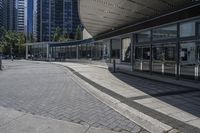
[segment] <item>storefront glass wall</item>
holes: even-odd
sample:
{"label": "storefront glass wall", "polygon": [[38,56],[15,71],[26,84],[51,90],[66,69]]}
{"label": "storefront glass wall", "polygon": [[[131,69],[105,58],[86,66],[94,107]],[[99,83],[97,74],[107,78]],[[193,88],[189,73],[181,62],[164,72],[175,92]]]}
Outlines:
{"label": "storefront glass wall", "polygon": [[111,44],[110,42],[112,41],[108,40],[107,41],[103,41],[103,58],[106,60],[110,60],[110,56],[111,48],[110,50]]}
{"label": "storefront glass wall", "polygon": [[87,58],[87,46],[88,45],[84,44],[82,45],[81,46],[81,52],[82,50],[81,54],[81,58]]}
{"label": "storefront glass wall", "polygon": [[151,31],[149,30],[150,31],[145,31],[137,33],[137,42],[149,42],[151,39]]}
{"label": "storefront glass wall", "polygon": [[87,57],[88,59],[91,58],[91,54],[92,46],[91,44],[87,44]]}
{"label": "storefront glass wall", "polygon": [[180,37],[188,37],[195,36],[195,21],[190,21],[192,22],[181,23],[180,26]]}
{"label": "storefront glass wall", "polygon": [[147,45],[140,46],[136,46],[135,49],[135,58],[134,69],[144,71],[149,71],[150,69],[149,64],[150,66],[150,47],[147,43]]}
{"label": "storefront glass wall", "polygon": [[153,53],[152,60],[152,71],[158,73],[164,74],[167,75],[171,75],[175,76],[176,72],[176,44],[172,43],[168,43],[170,44],[157,44],[153,45],[152,55]]}
{"label": "storefront glass wall", "polygon": [[189,78],[194,79],[195,77],[196,61],[197,59],[196,60],[197,55],[196,57],[197,52],[196,54],[197,49],[196,44],[195,42],[182,42],[180,45],[180,73],[181,77],[185,78]]}
{"label": "storefront glass wall", "polygon": [[111,49],[111,58],[114,59],[120,59],[120,48],[121,50],[120,45],[120,39],[114,39],[112,40]]}
{"label": "storefront glass wall", "polygon": [[125,62],[130,63],[131,61],[131,39],[129,38],[125,38],[123,39],[122,40],[122,52],[121,56],[122,54],[122,60],[121,58],[122,62]]}
{"label": "storefront glass wall", "polygon": [[199,50],[198,41],[193,39],[196,39],[192,37],[198,36],[198,30],[195,29],[198,29],[198,21],[194,20],[195,21],[190,21],[182,23],[180,23],[180,38],[183,39],[188,38],[192,38],[185,41],[181,41],[180,44],[180,76],[181,78],[192,79],[199,79],[199,58],[198,60]]}
{"label": "storefront glass wall", "polygon": [[177,25],[173,25],[171,26],[163,27],[161,28],[153,29],[153,40],[162,40],[166,39],[177,38]]}
{"label": "storefront glass wall", "polygon": [[137,44],[134,45],[134,48],[135,50],[133,54],[135,54],[135,60],[133,64],[134,64],[134,68],[135,70],[146,71],[150,71],[150,66],[151,52],[151,48],[150,43],[146,43],[149,42],[150,42],[151,38],[151,32],[150,30],[148,31],[143,31],[136,34],[137,39],[135,40],[137,40]]}
{"label": "storefront glass wall", "polygon": [[134,68],[136,70],[142,70],[142,47],[141,46],[137,46],[136,48],[135,46],[135,53],[134,51],[135,55]]}
{"label": "storefront glass wall", "polygon": [[71,57],[72,59],[76,59],[77,53],[77,47],[75,46],[71,46]]}

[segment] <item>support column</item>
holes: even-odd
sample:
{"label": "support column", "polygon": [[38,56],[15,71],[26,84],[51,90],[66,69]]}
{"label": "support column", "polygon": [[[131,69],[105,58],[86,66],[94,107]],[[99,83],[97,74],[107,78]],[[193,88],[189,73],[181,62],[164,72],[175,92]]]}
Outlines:
{"label": "support column", "polygon": [[26,61],[28,58],[28,44],[26,44]]}
{"label": "support column", "polygon": [[46,51],[47,56],[46,54],[46,60],[49,61],[49,44],[46,44],[46,48],[47,52]]}
{"label": "support column", "polygon": [[137,39],[136,34],[132,34],[132,49],[131,47],[132,51],[131,53],[132,61],[132,71],[134,71],[135,57],[135,45],[137,41]]}
{"label": "support column", "polygon": [[153,66],[153,42],[152,44],[153,38],[153,31],[151,29],[151,38],[150,42],[151,40],[150,49],[150,61],[149,65],[150,69],[150,73],[152,76],[153,72],[152,74],[153,69],[152,64]]}
{"label": "support column", "polygon": [[178,40],[177,38],[176,52],[176,79],[179,80],[180,76],[180,40],[179,42],[180,34],[180,25],[178,22],[177,27],[177,36]]}
{"label": "support column", "polygon": [[112,45],[113,41],[114,40],[110,39],[110,59],[109,60],[111,64],[112,62]]}
{"label": "support column", "polygon": [[134,43],[135,37],[134,39],[134,34],[131,34],[131,47],[130,45],[131,49],[131,61],[132,73],[134,70],[134,66],[133,68],[134,62],[134,56],[133,58],[134,50]]}

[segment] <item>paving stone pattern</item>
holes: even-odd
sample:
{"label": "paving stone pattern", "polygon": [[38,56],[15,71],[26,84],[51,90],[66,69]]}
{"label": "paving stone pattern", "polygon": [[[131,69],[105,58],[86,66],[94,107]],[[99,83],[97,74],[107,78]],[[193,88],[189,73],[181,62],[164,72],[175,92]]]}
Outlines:
{"label": "paving stone pattern", "polygon": [[58,66],[48,63],[25,61],[4,61],[5,66],[6,66],[5,70],[0,72],[0,106],[16,109],[16,110],[52,118],[66,121],[70,121],[75,123],[79,123],[85,125],[89,125],[92,127],[102,128],[112,130],[119,132],[128,133],[148,133],[147,131],[121,115],[88,93],[71,79],[71,75],[64,67]]}
{"label": "paving stone pattern", "polygon": [[[163,101],[182,110],[192,114],[198,117],[200,117],[200,90],[195,90],[195,92],[192,92],[192,88],[182,87],[164,83],[160,82],[152,81],[153,80],[144,79],[127,75],[119,73],[116,73],[115,76],[126,83],[138,89]],[[145,99],[145,97],[141,97],[141,99]],[[191,93],[186,91],[190,91],[191,89]],[[180,92],[184,92],[185,90],[185,94]]]}

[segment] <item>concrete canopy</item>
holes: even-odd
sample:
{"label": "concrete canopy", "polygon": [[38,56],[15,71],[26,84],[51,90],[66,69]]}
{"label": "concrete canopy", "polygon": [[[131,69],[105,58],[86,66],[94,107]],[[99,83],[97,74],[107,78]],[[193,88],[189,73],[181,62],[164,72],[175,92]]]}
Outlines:
{"label": "concrete canopy", "polygon": [[115,30],[121,27],[136,23],[142,21],[146,20],[177,9],[179,9],[197,2],[194,0],[79,0],[79,12],[80,18],[83,24],[87,30],[92,36],[96,36],[105,32]]}

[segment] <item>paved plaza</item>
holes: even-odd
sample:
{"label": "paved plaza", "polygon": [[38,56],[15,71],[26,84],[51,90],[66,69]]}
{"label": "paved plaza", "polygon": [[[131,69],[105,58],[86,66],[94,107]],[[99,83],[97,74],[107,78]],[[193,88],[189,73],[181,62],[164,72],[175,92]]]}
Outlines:
{"label": "paved plaza", "polygon": [[[173,133],[200,133],[200,90],[192,88],[169,84],[141,78],[120,73],[112,73],[103,67],[98,65],[63,62],[48,62],[28,61],[23,60],[19,61],[3,61],[4,67],[3,71],[0,71],[0,133],[15,133],[24,130],[29,133],[29,129],[41,130],[42,133],[44,128],[47,133],[50,129],[52,133],[60,127],[59,133],[66,131],[89,133],[112,133],[116,132],[129,133],[148,133],[148,131],[154,133],[160,133],[164,132]],[[22,126],[21,130],[17,129]],[[27,123],[23,121],[30,121]]]}
{"label": "paved plaza", "polygon": [[[81,79],[87,82],[94,87],[104,94],[108,94],[108,100],[111,97],[119,101],[112,100],[107,103],[127,117],[140,124],[144,127],[148,129],[152,132],[159,132],[154,130],[160,128],[164,131],[168,131],[172,128],[173,129],[177,129],[182,132],[189,133],[200,133],[200,96],[200,90],[196,88],[185,87],[178,85],[174,85],[157,81],[140,78],[142,76],[142,72],[140,77],[130,76],[125,74],[119,73],[111,73],[106,69],[102,68],[102,67],[90,64],[86,65],[87,64],[67,63],[63,63],[56,62],[56,64],[65,66]],[[104,100],[105,96],[100,99]],[[177,80],[172,80],[175,82]]]}
{"label": "paved plaza", "polygon": [[[25,61],[3,61],[4,66],[4,70],[0,72],[0,107],[7,110],[13,110],[24,115],[32,115],[31,118],[23,119],[26,121],[31,123],[32,116],[36,116],[44,118],[55,120],[74,123],[89,127],[89,128],[98,128],[117,132],[130,133],[147,133],[147,131],[109,107],[93,96],[86,91],[85,91],[83,87],[78,84],[72,79],[72,75],[69,70],[62,66],[43,62],[37,62]],[[0,133],[10,133],[13,128],[8,121],[8,123],[2,122],[0,118]],[[2,112],[0,108],[0,117],[4,117],[3,116]],[[16,117],[10,120],[15,122]],[[53,128],[54,124],[50,124],[51,128]],[[83,132],[86,132],[84,127]],[[35,120],[33,123],[37,123]],[[102,133],[105,131],[100,131]]]}

